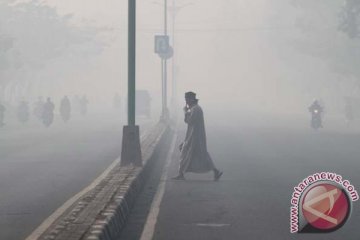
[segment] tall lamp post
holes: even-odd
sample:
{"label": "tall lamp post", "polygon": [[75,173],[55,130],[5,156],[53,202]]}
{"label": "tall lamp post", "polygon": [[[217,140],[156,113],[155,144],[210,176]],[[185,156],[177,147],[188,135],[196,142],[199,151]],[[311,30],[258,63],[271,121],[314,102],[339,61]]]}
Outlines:
{"label": "tall lamp post", "polygon": [[[162,119],[167,120],[169,116],[169,113],[167,103],[167,59],[165,58],[163,59],[162,60],[162,96],[163,102],[162,107],[163,105],[162,112]],[[168,22],[167,15],[167,0],[164,0],[164,36],[167,36],[168,32],[167,31],[167,24],[168,26],[167,20]]]}
{"label": "tall lamp post", "polygon": [[121,159],[121,166],[132,164],[136,166],[141,166],[142,162],[140,142],[139,126],[135,125],[135,112],[136,103],[135,105],[136,97],[135,93],[136,85],[136,20],[136,0],[128,0],[128,125],[123,128],[122,146]]}
{"label": "tall lamp post", "polygon": [[[163,36],[169,37],[168,34],[168,10],[172,13],[173,20],[172,18],[172,46],[168,46],[169,48],[167,53],[159,54],[161,58],[162,88],[162,119],[169,117],[169,112],[167,106],[167,64],[167,60],[172,57],[172,94],[170,106],[173,108],[172,114],[175,120],[176,117],[177,101],[176,102],[177,97],[177,93],[176,88],[177,90],[176,77],[176,65],[175,60],[174,53],[173,49],[175,49],[175,27],[176,17],[178,13],[181,9],[194,4],[190,3],[184,4],[180,6],[176,6],[176,1],[174,0],[172,2],[172,6],[168,8],[168,1],[164,0],[164,31]],[[163,4],[156,2],[152,2],[155,4],[161,5]]]}
{"label": "tall lamp post", "polygon": [[[176,82],[176,75],[175,70],[176,72],[176,67],[175,56],[173,56],[172,61],[172,92],[171,96],[172,96],[171,102],[171,106],[173,109],[173,116],[175,120],[177,117],[177,94],[176,87],[177,89]],[[172,2],[172,18],[173,16],[172,22],[173,26],[172,27],[172,43],[173,49],[176,49],[177,51],[175,44],[175,29],[176,23],[175,25],[176,13],[176,1],[174,0]]]}
{"label": "tall lamp post", "polygon": [[175,55],[177,50],[176,45],[176,18],[179,12],[179,11],[188,6],[193,5],[193,3],[189,3],[181,5],[176,6],[176,0],[173,0],[171,10],[173,19],[172,20],[172,46],[174,50],[174,55],[172,58],[172,92],[171,97],[172,95],[171,104],[172,109],[173,107],[173,112],[172,112],[174,119],[176,119],[177,107],[177,74],[176,55]]}

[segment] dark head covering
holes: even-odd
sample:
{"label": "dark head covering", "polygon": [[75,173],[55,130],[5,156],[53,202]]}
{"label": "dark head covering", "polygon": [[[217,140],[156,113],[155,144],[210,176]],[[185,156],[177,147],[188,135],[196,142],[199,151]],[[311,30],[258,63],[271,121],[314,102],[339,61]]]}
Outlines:
{"label": "dark head covering", "polygon": [[197,99],[196,98],[196,93],[189,91],[191,92],[187,92],[186,91],[185,96],[186,99],[195,100],[199,100]]}

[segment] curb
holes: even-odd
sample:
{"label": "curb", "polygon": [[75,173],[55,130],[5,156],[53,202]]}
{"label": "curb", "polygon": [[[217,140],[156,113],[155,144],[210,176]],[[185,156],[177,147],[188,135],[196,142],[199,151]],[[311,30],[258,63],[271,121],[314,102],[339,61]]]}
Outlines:
{"label": "curb", "polygon": [[165,140],[170,131],[168,124],[160,122],[140,140],[143,154],[143,167],[127,166],[129,167],[121,167],[119,162],[110,172],[97,186],[86,193],[76,202],[61,216],[37,239],[42,240],[112,240],[117,238],[120,234],[124,226],[136,199],[144,185],[151,168],[152,163],[157,157],[158,148]]}

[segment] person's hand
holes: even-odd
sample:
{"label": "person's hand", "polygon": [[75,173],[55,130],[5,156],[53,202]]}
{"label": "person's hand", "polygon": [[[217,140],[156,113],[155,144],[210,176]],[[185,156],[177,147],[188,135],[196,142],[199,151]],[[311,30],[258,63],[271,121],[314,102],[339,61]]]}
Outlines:
{"label": "person's hand", "polygon": [[183,109],[184,113],[185,113],[189,110],[187,106],[186,105]]}

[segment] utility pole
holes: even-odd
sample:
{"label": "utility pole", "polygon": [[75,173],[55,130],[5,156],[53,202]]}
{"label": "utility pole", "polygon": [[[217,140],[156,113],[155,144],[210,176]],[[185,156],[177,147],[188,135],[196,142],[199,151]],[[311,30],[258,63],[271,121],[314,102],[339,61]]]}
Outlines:
{"label": "utility pole", "polygon": [[135,125],[136,89],[136,0],[128,0],[128,125],[123,128],[122,148],[121,157],[121,166],[132,164],[136,166],[141,166],[142,164],[141,150],[140,143],[139,126]]}
{"label": "utility pole", "polygon": [[[163,101],[162,106],[162,117],[160,117],[164,120],[167,120],[169,116],[169,113],[167,103],[167,59],[162,59],[162,96]],[[167,0],[164,0],[164,36],[167,36],[168,32],[167,31],[168,25],[167,12],[168,8],[167,4]]]}
{"label": "utility pole", "polygon": [[[162,94],[162,114],[161,119],[167,120],[169,117],[169,112],[167,104],[167,74],[167,59],[172,58],[174,53],[175,37],[175,33],[176,17],[179,11],[183,8],[187,6],[192,5],[192,2],[178,7],[176,7],[175,0],[173,0],[171,7],[168,7],[168,1],[164,0],[164,31],[162,36],[156,36],[159,37],[167,37],[166,43],[168,48],[166,53],[159,50],[157,46],[155,52],[160,55],[161,60]],[[176,102],[177,96],[176,71],[176,67],[175,60],[173,57],[172,62],[172,90],[171,107],[175,110],[172,113],[174,118],[176,118],[176,113],[177,104]],[[172,14],[173,19],[172,20],[172,47],[169,43],[168,28],[168,12],[169,10]],[[163,5],[157,2],[154,2],[156,4]],[[161,44],[160,41],[155,45]],[[164,43],[165,39],[161,42]],[[160,38],[157,40],[161,40]]]}
{"label": "utility pole", "polygon": [[135,67],[136,61],[136,0],[128,0],[129,4],[128,29],[128,125],[135,126],[135,102],[136,100],[135,94],[136,69],[136,65]]}
{"label": "utility pole", "polygon": [[176,57],[175,55],[177,50],[176,41],[176,22],[177,16],[182,9],[188,6],[193,5],[193,3],[188,3],[181,5],[176,5],[176,0],[172,0],[172,6],[168,8],[172,15],[172,43],[172,47],[174,50],[172,58],[172,89],[171,96],[172,94],[171,101],[171,106],[173,109],[172,114],[174,118],[175,119],[176,119],[177,107],[177,72]]}
{"label": "utility pole", "polygon": [[[176,65],[175,54],[172,59],[172,95],[171,106],[173,109],[172,113],[175,120],[177,117],[177,93],[176,88],[177,90],[176,73]],[[176,50],[177,51],[176,47],[175,38],[176,17],[176,0],[173,0],[172,5],[172,18],[173,16],[172,22],[173,26],[172,27],[172,44],[174,51],[174,55]]]}

